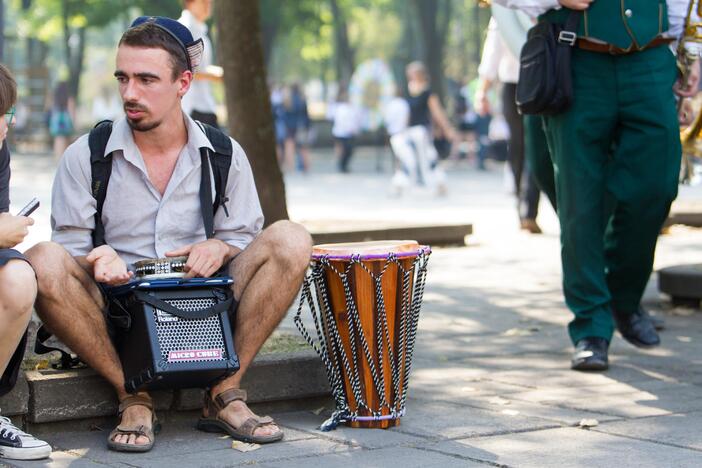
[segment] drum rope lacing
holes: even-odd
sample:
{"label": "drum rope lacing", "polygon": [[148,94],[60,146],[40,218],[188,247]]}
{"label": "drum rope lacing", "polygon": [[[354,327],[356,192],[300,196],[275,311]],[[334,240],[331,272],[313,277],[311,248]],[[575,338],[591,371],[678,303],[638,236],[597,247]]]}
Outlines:
{"label": "drum rope lacing", "polygon": [[[421,249],[409,268],[404,268],[395,253],[389,253],[380,273],[374,274],[363,262],[360,255],[353,255],[343,272],[332,266],[328,254],[312,262],[311,268],[303,284],[299,305],[294,321],[303,337],[322,359],[336,405],[336,412],[319,428],[325,431],[332,430],[340,423],[347,421],[359,421],[396,419],[404,415],[410,371],[426,277],[430,249]],[[360,373],[356,339],[349,339],[350,358],[344,346],[330,301],[325,280],[325,270],[329,270],[338,276],[343,285],[350,337],[357,337],[362,349],[363,363],[369,369],[380,408],[375,410],[370,407],[362,392],[364,386]],[[374,282],[377,312],[374,342],[377,349],[377,362],[381,368],[379,372],[363,329],[349,279],[352,269],[357,264]],[[382,285],[382,277],[391,265],[396,265],[398,274],[402,279],[402,295],[397,314],[399,329],[397,356],[393,352]],[[395,399],[390,402],[381,376],[385,351],[390,368],[391,386]],[[305,303],[310,308],[316,334],[316,341],[310,334],[302,321],[301,314]],[[357,409],[352,411],[347,400],[343,378],[346,374]],[[371,416],[359,416],[359,409],[365,409]],[[389,411],[387,415],[382,414],[383,409]],[[312,283],[315,287],[316,295],[312,291]],[[414,286],[410,285],[414,274]]]}

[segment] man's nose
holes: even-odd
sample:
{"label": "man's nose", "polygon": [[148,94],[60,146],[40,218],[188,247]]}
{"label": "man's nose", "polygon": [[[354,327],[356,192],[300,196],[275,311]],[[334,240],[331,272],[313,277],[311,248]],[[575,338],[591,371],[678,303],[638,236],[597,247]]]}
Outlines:
{"label": "man's nose", "polygon": [[124,102],[128,102],[134,100],[138,97],[138,92],[135,81],[129,80],[123,86],[122,91],[122,95]]}

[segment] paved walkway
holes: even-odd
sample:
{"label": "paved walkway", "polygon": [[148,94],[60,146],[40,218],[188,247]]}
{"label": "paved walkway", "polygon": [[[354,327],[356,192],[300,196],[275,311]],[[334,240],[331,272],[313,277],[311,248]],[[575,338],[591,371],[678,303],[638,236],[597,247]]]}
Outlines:
{"label": "paved walkway", "polygon": [[[314,174],[287,176],[288,205],[293,220],[357,220],[362,221],[473,222],[476,228],[468,247],[436,249],[432,255],[416,350],[407,413],[399,427],[385,431],[342,428],[324,434],[316,429],[331,409],[273,414],[286,430],[286,440],[245,454],[230,448],[231,440],[193,430],[193,420],[179,418],[166,426],[153,451],[142,456],[107,452],[104,441],[110,429],[79,427],[45,436],[55,447],[50,466],[347,466],[507,466],[524,467],[605,466],[658,466],[697,467],[702,465],[702,312],[669,307],[651,282],[645,301],[667,321],[660,348],[648,351],[637,350],[616,336],[612,345],[611,368],[607,373],[579,373],[568,370],[570,347],[565,328],[570,316],[561,298],[558,229],[555,216],[544,203],[540,221],[546,234],[533,236],[517,231],[514,203],[504,190],[502,174],[498,167],[481,174],[461,165],[450,174],[448,198],[437,198],[418,190],[399,198],[388,197],[388,175],[374,172],[375,150],[361,152],[354,165],[357,172],[346,177],[333,173],[329,153],[317,154]],[[677,226],[661,238],[655,267],[702,261],[702,231]],[[50,178],[49,164],[38,158],[18,159],[13,176],[15,183],[29,184],[45,198]],[[48,230],[45,207],[40,210],[36,237]],[[702,199],[700,188],[683,188],[683,200]],[[18,206],[33,193],[26,188],[15,195]],[[585,430],[578,425],[584,418],[597,425]],[[292,331],[290,316],[280,328]],[[27,462],[18,466],[41,466]]]}

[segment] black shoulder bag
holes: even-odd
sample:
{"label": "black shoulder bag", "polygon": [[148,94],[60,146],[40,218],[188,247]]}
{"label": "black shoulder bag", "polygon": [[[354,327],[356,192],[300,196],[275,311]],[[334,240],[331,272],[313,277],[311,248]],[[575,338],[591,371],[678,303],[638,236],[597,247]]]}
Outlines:
{"label": "black shoulder bag", "polygon": [[573,97],[571,63],[571,49],[575,44],[577,37],[576,32],[581,15],[581,11],[571,11],[565,24],[552,23],[544,20],[540,21],[529,30],[527,40],[521,51],[520,58],[520,73],[516,93],[516,102],[519,112],[523,114],[552,115],[566,111],[571,104]]}

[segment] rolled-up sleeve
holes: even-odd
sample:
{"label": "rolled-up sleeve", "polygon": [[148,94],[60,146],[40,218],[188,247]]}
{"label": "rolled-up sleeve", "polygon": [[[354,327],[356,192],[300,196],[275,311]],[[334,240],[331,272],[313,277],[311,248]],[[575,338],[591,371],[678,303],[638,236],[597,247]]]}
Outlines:
{"label": "rolled-up sleeve", "polygon": [[52,211],[51,216],[52,240],[62,245],[71,255],[76,256],[86,255],[93,248],[91,235],[95,225],[94,220],[94,215],[96,211],[96,202],[91,193],[90,156],[87,134],[68,147],[59,164],[52,189]]}
{"label": "rolled-up sleeve", "polygon": [[215,237],[233,246],[243,250],[261,232],[264,219],[250,164],[242,147],[232,139],[233,151],[232,159],[227,182],[226,195],[229,200],[225,205],[230,216],[226,216],[225,210],[221,206],[217,211],[215,218]]}

